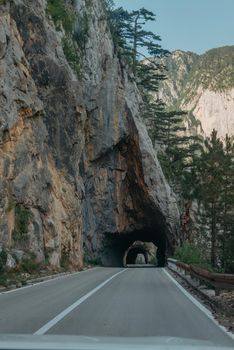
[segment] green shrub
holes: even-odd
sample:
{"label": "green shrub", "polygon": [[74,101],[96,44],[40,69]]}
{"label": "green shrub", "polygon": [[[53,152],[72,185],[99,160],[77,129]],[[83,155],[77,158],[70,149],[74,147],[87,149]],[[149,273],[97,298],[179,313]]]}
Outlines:
{"label": "green shrub", "polygon": [[73,30],[73,28],[76,16],[75,15],[69,7],[65,4],[64,0],[48,0],[47,7],[47,12],[51,17],[54,23],[57,30],[61,30],[61,25],[66,33],[71,33]]}
{"label": "green shrub", "polygon": [[68,251],[64,250],[63,250],[61,254],[60,265],[63,268],[67,269],[69,267],[69,263],[70,255]]}
{"label": "green shrub", "polygon": [[77,44],[80,51],[84,51],[85,47],[86,40],[88,33],[88,27],[89,29],[88,22],[88,16],[87,14],[83,14],[82,16],[77,14],[77,19],[76,24],[72,37],[73,39]]}
{"label": "green shrub", "polygon": [[201,251],[193,244],[188,243],[184,243],[181,247],[177,248],[174,255],[176,259],[180,261],[185,263],[194,265],[201,268],[205,269],[211,272],[223,273],[226,271],[222,268],[213,268],[208,260],[203,256]]}
{"label": "green shrub", "polygon": [[29,273],[31,273],[37,271],[40,267],[40,266],[36,261],[34,256],[30,256],[32,257],[29,257],[22,259],[20,267],[22,271]]}
{"label": "green shrub", "polygon": [[88,33],[88,18],[87,14],[81,15],[73,11],[72,7],[66,4],[64,0],[49,0],[47,4],[47,12],[51,17],[54,23],[57,30],[64,30],[65,34],[62,40],[62,45],[65,56],[69,64],[77,75],[79,78],[81,74],[82,58],[82,54],[84,51],[87,33]]}
{"label": "green shrub", "polygon": [[180,261],[189,264],[193,264],[198,265],[196,264],[201,264],[202,260],[201,255],[198,249],[195,245],[188,243],[184,243],[181,247],[177,248],[175,252],[175,258]]}
{"label": "green shrub", "polygon": [[77,52],[76,51],[73,41],[68,37],[64,37],[62,40],[63,50],[65,55],[68,62],[68,63],[73,64],[77,62],[78,60]]}
{"label": "green shrub", "polygon": [[72,39],[66,36],[62,39],[62,42],[64,54],[68,62],[73,69],[76,73],[79,76],[81,72],[81,65],[80,58],[77,52],[77,50],[74,43]]}
{"label": "green shrub", "polygon": [[22,205],[20,204],[16,204],[15,207],[15,225],[13,233],[13,237],[15,241],[26,241],[28,238],[28,226],[32,217],[32,213],[31,213],[30,209],[26,208]]}
{"label": "green shrub", "polygon": [[22,285],[22,286],[26,286],[27,284],[27,283],[26,279],[21,279],[20,281]]}
{"label": "green shrub", "polygon": [[7,276],[5,274],[1,274],[0,277],[0,285],[6,287],[7,287]]}
{"label": "green shrub", "polygon": [[7,252],[3,249],[0,253],[0,271],[1,273],[4,269],[7,261]]}

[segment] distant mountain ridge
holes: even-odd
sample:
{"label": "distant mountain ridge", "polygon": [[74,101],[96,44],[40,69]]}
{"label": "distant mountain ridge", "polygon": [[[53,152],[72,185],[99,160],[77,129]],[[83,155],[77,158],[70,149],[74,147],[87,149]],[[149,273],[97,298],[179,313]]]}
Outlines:
{"label": "distant mountain ridge", "polygon": [[234,134],[234,46],[227,46],[219,48],[212,49],[201,55],[190,52],[184,52],[180,50],[175,51],[168,57],[162,60],[166,66],[168,71],[167,73],[168,79],[161,83],[159,91],[159,97],[166,103],[168,107],[180,109],[188,111],[190,116],[190,124],[194,124],[197,128],[200,125],[198,132],[203,132],[207,137],[215,127],[220,137],[224,137],[227,132],[229,135]]}

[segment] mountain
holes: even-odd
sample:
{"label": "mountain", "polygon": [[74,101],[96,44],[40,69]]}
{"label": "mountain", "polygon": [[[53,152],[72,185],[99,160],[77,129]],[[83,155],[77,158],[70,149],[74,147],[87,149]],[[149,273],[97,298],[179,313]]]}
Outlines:
{"label": "mountain", "polygon": [[158,247],[159,257],[162,265],[166,254],[171,254],[178,239],[179,214],[174,196],[165,178],[142,120],[140,108],[141,98],[139,92],[129,76],[126,65],[117,55],[101,0],[91,2],[83,0],[59,2],[36,0],[33,7],[30,0],[0,1],[0,252],[6,249],[11,266],[25,259],[33,259],[37,262],[58,268],[66,264],[79,269],[85,261],[98,261],[105,265],[122,265],[125,252],[133,242],[141,240],[155,243]]}
{"label": "mountain", "polygon": [[163,60],[168,70],[167,75],[168,79],[162,82],[160,86],[159,97],[166,103],[169,108],[175,108],[185,110],[189,112],[190,126],[198,129],[198,132],[204,132],[205,135],[209,136],[212,130],[217,129],[219,137],[225,137],[225,133],[234,134],[234,46],[228,46],[217,48],[210,50],[201,56],[191,52],[175,51],[168,57]]}

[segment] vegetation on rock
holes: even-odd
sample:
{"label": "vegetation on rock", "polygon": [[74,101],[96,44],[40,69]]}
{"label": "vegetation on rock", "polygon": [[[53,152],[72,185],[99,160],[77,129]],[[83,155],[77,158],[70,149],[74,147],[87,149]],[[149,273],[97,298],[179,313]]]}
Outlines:
{"label": "vegetation on rock", "polygon": [[21,271],[31,274],[32,273],[39,270],[41,266],[40,265],[36,260],[35,254],[31,253],[30,256],[23,258],[21,262],[20,267]]}
{"label": "vegetation on rock", "polygon": [[13,235],[13,239],[17,242],[25,242],[28,238],[28,226],[32,217],[32,213],[31,213],[30,209],[26,208],[21,204],[16,204],[15,207],[15,226],[12,235]]}
{"label": "vegetation on rock", "polygon": [[82,70],[82,63],[86,38],[88,30],[88,23],[87,14],[85,13],[81,15],[75,10],[73,1],[59,0],[49,0],[47,4],[47,13],[52,19],[55,25],[56,30],[64,32],[62,40],[62,45],[64,54],[68,62],[79,78],[81,76]]}
{"label": "vegetation on rock", "polygon": [[0,253],[0,272],[1,272],[3,271],[7,261],[7,253],[3,248]]}
{"label": "vegetation on rock", "polygon": [[69,34],[73,31],[75,19],[75,15],[71,8],[71,7],[68,6],[68,2],[67,2],[63,0],[48,0],[47,7],[47,13],[50,15],[52,19],[55,24],[57,30],[61,30],[64,29],[65,33]]}

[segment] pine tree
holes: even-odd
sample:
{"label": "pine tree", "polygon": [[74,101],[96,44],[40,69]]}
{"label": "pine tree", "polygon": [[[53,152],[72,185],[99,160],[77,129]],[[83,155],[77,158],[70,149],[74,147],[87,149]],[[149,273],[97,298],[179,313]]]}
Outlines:
{"label": "pine tree", "polygon": [[128,11],[124,10],[122,7],[118,8],[114,8],[114,4],[113,1],[105,1],[105,6],[107,18],[115,47],[116,52],[121,56],[126,58],[131,61],[132,54],[131,49],[128,43],[127,39],[129,30],[130,30],[129,25],[129,19],[130,15]]}
{"label": "pine tree", "polygon": [[221,241],[221,248],[222,252],[221,255],[222,263],[226,272],[234,272],[234,143],[232,138],[226,135],[224,146],[224,150],[225,154],[223,168],[223,183],[221,196],[222,206],[221,229],[220,239]]}
{"label": "pine tree", "polygon": [[[156,15],[152,12],[144,8],[139,9],[141,10],[133,11],[129,14],[128,25],[129,30],[126,36],[127,40],[131,46],[133,58],[132,67],[134,74],[137,74],[137,70],[141,67],[141,58],[144,57],[150,63],[151,63],[149,68],[151,69],[151,64],[155,65],[155,62],[144,55],[141,51],[142,48],[146,50],[151,58],[158,58],[163,56],[169,52],[162,49],[158,43],[161,39],[159,36],[150,31],[145,31],[144,27],[147,22],[156,20]],[[154,68],[158,68],[157,64]]]}
{"label": "pine tree", "polygon": [[[121,56],[126,58],[131,68],[136,80],[138,87],[146,92],[147,91],[157,91],[159,80],[164,79],[165,75],[164,73],[165,69],[164,65],[155,59],[158,59],[170,53],[166,50],[162,49],[158,42],[162,39],[159,36],[150,31],[145,30],[144,27],[148,21],[155,21],[156,15],[152,12],[144,8],[136,11],[128,12],[121,7],[116,9],[113,8],[113,3],[109,4],[106,2],[107,16],[114,41],[117,51]],[[148,55],[143,54],[143,49]]]}
{"label": "pine tree", "polygon": [[207,243],[209,240],[210,246],[210,259],[211,265],[214,269],[219,266],[219,237],[221,217],[222,201],[222,197],[224,164],[225,155],[222,141],[217,136],[217,131],[213,130],[210,137],[205,140],[205,147],[200,157],[198,164],[198,171],[197,198],[203,209],[204,218],[208,229],[207,236]]}
{"label": "pine tree", "polygon": [[[186,135],[187,130],[184,124],[184,117],[187,113],[183,111],[165,111],[163,103],[157,111],[157,102],[152,102],[155,103],[155,108],[147,109],[145,117],[148,126],[151,139],[159,145],[161,150],[158,154],[160,160],[167,177],[174,186],[174,189],[180,192],[183,191],[187,191],[185,188],[183,189],[194,165],[193,163],[197,153],[201,151],[202,145],[201,147],[202,137]],[[151,104],[147,105],[151,107]]]}

